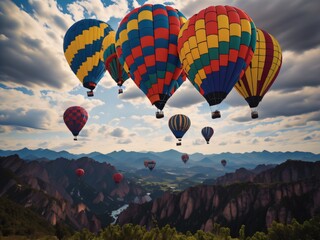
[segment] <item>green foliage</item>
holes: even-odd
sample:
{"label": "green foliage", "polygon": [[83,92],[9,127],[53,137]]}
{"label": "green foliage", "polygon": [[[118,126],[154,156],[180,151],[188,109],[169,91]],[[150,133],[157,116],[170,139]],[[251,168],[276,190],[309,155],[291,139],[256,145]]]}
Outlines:
{"label": "green foliage", "polygon": [[53,226],[49,224],[46,220],[42,218],[37,214],[29,209],[25,208],[19,204],[15,203],[8,199],[1,197],[0,200],[0,236],[20,235],[21,236],[37,236],[50,235],[54,235],[54,230]]}
{"label": "green foliage", "polygon": [[175,240],[279,240],[277,239],[286,240],[320,240],[320,217],[314,217],[314,218],[301,224],[294,219],[291,224],[286,225],[274,222],[267,232],[269,233],[257,232],[251,237],[245,237],[245,227],[243,224],[239,231],[239,238],[232,238],[230,235],[230,228],[222,227],[218,224],[214,224],[212,232],[206,232],[199,230],[194,234],[188,231],[184,234],[176,231],[176,229],[167,225],[162,228],[156,226],[148,231],[145,226],[129,224],[123,226],[115,225],[110,225],[104,229],[97,235],[92,234],[86,229],[83,230],[66,239],[75,240],[82,240],[86,239],[91,240],[103,240],[107,239],[118,240],[168,240],[166,239]]}
{"label": "green foliage", "polygon": [[269,228],[267,234],[260,232],[256,232],[251,238],[247,238],[247,240],[320,240],[320,216],[317,216],[309,220],[305,221],[301,224],[294,219],[291,224],[286,225],[281,223],[273,222],[271,228]]}

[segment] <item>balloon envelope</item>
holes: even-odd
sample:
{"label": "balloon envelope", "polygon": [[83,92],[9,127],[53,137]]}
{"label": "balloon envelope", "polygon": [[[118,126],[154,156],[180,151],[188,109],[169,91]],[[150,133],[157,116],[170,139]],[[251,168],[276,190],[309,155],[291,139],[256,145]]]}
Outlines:
{"label": "balloon envelope", "polygon": [[152,160],[148,161],[148,167],[150,171],[152,171],[156,165],[156,161]]}
{"label": "balloon envelope", "polygon": [[83,176],[85,173],[84,169],[80,168],[79,168],[75,170],[75,174],[79,177]]}
{"label": "balloon envelope", "polygon": [[104,39],[102,44],[103,60],[105,64],[105,68],[109,73],[114,81],[116,82],[118,86],[122,86],[122,85],[129,77],[128,75],[119,61],[119,60],[116,54],[115,43],[115,31],[110,31],[108,35]]}
{"label": "balloon envelope", "polygon": [[116,49],[120,62],[129,73],[135,83],[143,92],[147,96],[151,103],[161,110],[163,109],[167,101],[183,82],[185,78],[181,78],[182,67],[178,56],[177,45],[177,38],[181,26],[186,20],[182,13],[172,7],[159,4],[152,5],[146,4],[136,8],[126,15],[120,24],[116,34]]}
{"label": "balloon envelope", "polygon": [[208,144],[209,144],[210,138],[213,136],[214,132],[213,128],[209,127],[204,127],[201,132],[207,143]]}
{"label": "balloon envelope", "polygon": [[186,164],[186,163],[189,159],[189,155],[188,154],[184,154],[181,156],[181,160]]}
{"label": "balloon envelope", "polygon": [[68,128],[72,133],[75,138],[73,139],[76,140],[77,140],[76,136],[77,137],[79,133],[86,123],[88,119],[88,115],[87,111],[83,108],[79,106],[72,106],[65,110],[63,117],[65,123]]}
{"label": "balloon envelope", "polygon": [[194,15],[183,25],[179,34],[178,45],[178,50],[180,59],[189,79],[193,85],[211,106],[221,103],[231,90],[242,75],[250,62],[255,48],[256,40],[256,28],[250,17],[244,12],[237,8],[229,6],[211,6]]}
{"label": "balloon envelope", "polygon": [[180,114],[176,114],[170,118],[168,124],[170,129],[174,135],[177,139],[181,139],[190,127],[191,123],[190,119],[186,115]]}
{"label": "balloon envelope", "polygon": [[226,166],[227,162],[224,158],[222,161],[221,159],[221,163],[223,166],[224,168]]}
{"label": "balloon envelope", "polygon": [[88,97],[93,95],[92,91],[95,87],[103,76],[105,72],[105,67],[104,63],[101,58],[102,52],[101,53],[102,42],[107,35],[112,30],[107,23],[94,19],[83,19],[73,24],[67,31],[64,37],[63,48],[65,57],[68,63],[72,70],[84,87],[90,89],[92,92],[88,92]]}
{"label": "balloon envelope", "polygon": [[253,58],[250,65],[245,72],[243,76],[237,83],[235,87],[239,94],[245,98],[251,108],[257,107],[264,96],[272,85],[276,79],[279,73],[282,63],[282,53],[281,48],[277,40],[270,34],[261,29],[257,29],[257,43]]}
{"label": "balloon envelope", "polygon": [[114,175],[113,173],[113,178],[114,182],[118,184],[119,183],[122,181],[123,177],[124,176],[120,173],[115,173]]}

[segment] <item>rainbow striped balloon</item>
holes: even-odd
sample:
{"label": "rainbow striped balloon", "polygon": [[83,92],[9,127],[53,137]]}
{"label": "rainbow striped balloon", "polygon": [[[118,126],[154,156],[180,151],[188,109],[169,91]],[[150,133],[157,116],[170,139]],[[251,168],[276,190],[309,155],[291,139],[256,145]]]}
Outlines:
{"label": "rainbow striped balloon", "polygon": [[276,79],[279,73],[282,63],[282,53],[281,48],[277,40],[273,36],[266,32],[260,29],[257,29],[257,43],[252,60],[250,65],[245,72],[245,73],[235,86],[236,90],[243,96],[248,103],[251,109],[257,107],[260,102],[269,89],[272,85]]}
{"label": "rainbow striped balloon", "polygon": [[211,6],[192,16],[183,26],[179,34],[178,45],[179,56],[188,77],[194,86],[207,101],[210,106],[217,105],[223,101],[239,79],[243,74],[250,62],[255,48],[256,40],[256,28],[250,17],[244,12],[237,8],[229,6]]}
{"label": "rainbow striped balloon", "polygon": [[85,88],[92,90],[88,94],[88,96],[94,96],[92,91],[96,86],[105,73],[105,68],[104,63],[101,58],[102,52],[101,53],[102,42],[112,29],[110,28],[108,24],[99,20],[93,19],[83,19],[73,24],[68,30],[65,35],[64,40],[63,46],[64,52],[66,59],[72,70]]}
{"label": "rainbow striped balloon", "polygon": [[184,81],[181,77],[182,67],[178,56],[177,45],[178,34],[181,26],[186,20],[182,13],[172,7],[159,4],[154,5],[146,4],[133,10],[123,18],[119,26],[116,36],[116,49],[120,62],[139,88],[143,91],[153,105],[162,110],[168,100]]}

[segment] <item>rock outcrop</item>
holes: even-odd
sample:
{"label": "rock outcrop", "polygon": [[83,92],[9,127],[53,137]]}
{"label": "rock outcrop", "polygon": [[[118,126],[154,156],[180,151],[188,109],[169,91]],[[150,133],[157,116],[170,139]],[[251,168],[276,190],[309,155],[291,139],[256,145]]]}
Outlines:
{"label": "rock outcrop", "polygon": [[[141,197],[145,195],[145,191],[131,182],[124,181],[117,185],[113,182],[112,175],[116,171],[114,167],[107,163],[100,163],[88,158],[82,158],[78,160],[69,160],[62,158],[51,161],[25,161],[20,159],[18,155],[14,155],[7,157],[0,157],[0,197],[4,196],[18,203],[27,208],[31,208],[54,225],[58,222],[68,222],[74,228],[78,230],[83,228],[87,228],[94,232],[98,232],[101,228],[112,222],[111,211],[119,208],[125,203],[132,202],[136,196]],[[80,178],[75,175],[74,170],[79,167],[85,169],[86,174]],[[142,195],[135,195],[140,192]],[[121,201],[117,200],[121,196]]]}
{"label": "rock outcrop", "polygon": [[132,204],[123,212],[119,215],[118,223],[122,225],[126,223],[130,223],[144,225],[148,227],[152,226],[156,219],[158,226],[163,226],[167,224],[177,228],[178,231],[196,231],[200,229],[207,231],[212,231],[215,222],[230,227],[233,235],[237,234],[242,224],[246,225],[247,234],[251,234],[257,231],[262,231],[269,227],[274,220],[284,223],[288,223],[295,217],[299,222],[309,218],[320,212],[320,162],[313,163],[298,161],[289,161],[272,169],[267,170],[255,176],[250,175],[251,180],[244,183],[237,183],[225,185],[201,185],[189,188],[178,194],[173,194],[167,193],[150,203],[140,205]]}

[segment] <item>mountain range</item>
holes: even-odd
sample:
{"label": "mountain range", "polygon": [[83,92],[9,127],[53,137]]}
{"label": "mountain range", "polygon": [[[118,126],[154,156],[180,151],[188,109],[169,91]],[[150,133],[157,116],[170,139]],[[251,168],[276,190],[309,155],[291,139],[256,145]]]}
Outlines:
{"label": "mountain range", "polygon": [[[136,152],[116,151],[106,154],[95,152],[88,154],[71,154],[66,151],[58,152],[46,149],[32,150],[26,148],[16,151],[0,151],[0,178],[0,197],[5,202],[12,201],[27,209],[31,210],[53,225],[62,223],[76,230],[87,228],[94,232],[98,232],[103,227],[117,220],[118,224],[132,223],[154,227],[156,222],[160,227],[169,224],[181,232],[201,230],[211,231],[216,223],[230,227],[232,235],[236,236],[242,223],[247,225],[246,231],[249,235],[257,231],[265,231],[274,220],[287,223],[296,217],[300,222],[320,213],[320,161],[320,155],[307,152],[274,152],[228,153],[205,155],[200,153],[190,154],[190,160],[185,165],[181,160],[181,152],[170,150],[163,152]],[[123,172],[124,180],[118,185],[113,182],[112,175],[119,171]],[[152,172],[142,164],[147,159],[156,160],[157,164]],[[85,176],[77,177],[74,171],[79,167],[85,169]],[[227,166],[223,167],[220,163],[221,159],[227,159]],[[288,160],[286,159],[300,159],[304,160]]]}
{"label": "mountain range", "polygon": [[[32,149],[25,148],[18,150],[0,150],[0,156],[9,156],[17,153],[21,159],[28,160],[34,160],[38,159],[47,160],[54,160],[58,158],[74,159],[78,159],[82,157],[88,157],[100,162],[107,162],[115,166],[116,168],[127,171],[131,169],[139,169],[144,168],[143,164],[144,160],[149,159],[156,160],[159,167],[167,169],[174,169],[183,167],[181,159],[182,153],[173,149],[161,152],[138,152],[132,151],[128,152],[123,150],[110,152],[105,154],[97,152],[93,152],[86,154],[73,154],[66,151],[59,151],[59,152],[47,149]],[[299,151],[291,152],[275,152],[263,151],[260,152],[232,153],[228,152],[217,154],[207,154],[197,153],[189,154],[190,159],[187,164],[188,167],[199,166],[214,168],[223,172],[228,172],[233,171],[241,167],[251,169],[261,164],[279,164],[289,159],[302,159],[306,161],[315,161],[320,160],[320,154],[316,154],[309,152],[303,152]],[[220,162],[223,158],[227,160],[227,166],[223,168]]]}

